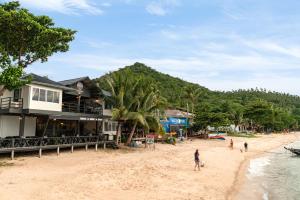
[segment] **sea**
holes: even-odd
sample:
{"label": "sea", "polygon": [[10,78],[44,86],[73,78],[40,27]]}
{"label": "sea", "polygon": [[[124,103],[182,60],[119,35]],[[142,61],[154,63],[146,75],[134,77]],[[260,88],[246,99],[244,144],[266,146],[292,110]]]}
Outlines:
{"label": "sea", "polygon": [[[236,197],[237,200],[300,200],[300,156],[296,156],[287,150],[282,147],[275,150],[267,152],[266,154],[261,157],[253,159],[250,162],[246,176],[246,179],[244,183],[240,188],[239,192]],[[287,146],[296,148],[300,148],[300,141],[287,145]]]}

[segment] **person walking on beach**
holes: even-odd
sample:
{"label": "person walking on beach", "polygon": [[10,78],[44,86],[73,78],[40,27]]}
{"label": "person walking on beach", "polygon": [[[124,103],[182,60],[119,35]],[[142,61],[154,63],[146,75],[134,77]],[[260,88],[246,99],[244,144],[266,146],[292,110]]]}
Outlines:
{"label": "person walking on beach", "polygon": [[248,150],[248,143],[246,141],[244,144],[244,149],[246,153]]}
{"label": "person walking on beach", "polygon": [[233,140],[231,138],[230,143],[230,148],[233,149]]}
{"label": "person walking on beach", "polygon": [[196,170],[197,166],[199,171],[200,169],[200,162],[198,148],[194,154],[194,158],[195,164],[194,170]]}

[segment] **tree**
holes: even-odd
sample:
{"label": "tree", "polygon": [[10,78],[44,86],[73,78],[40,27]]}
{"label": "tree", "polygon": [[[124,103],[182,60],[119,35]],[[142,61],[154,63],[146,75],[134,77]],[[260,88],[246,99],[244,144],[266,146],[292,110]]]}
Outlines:
{"label": "tree", "polygon": [[214,104],[202,103],[197,106],[194,121],[194,130],[198,131],[199,130],[205,130],[205,134],[209,125],[217,129],[222,126],[226,126],[230,125],[229,113],[225,112],[224,113],[225,105],[220,104]]}
{"label": "tree", "polygon": [[255,126],[258,131],[260,131],[262,127],[263,128],[272,128],[274,117],[273,113],[272,106],[271,104],[263,100],[258,100],[248,103],[246,106],[244,115],[245,117],[246,118],[251,121],[252,127],[253,129],[253,125]]}
{"label": "tree", "polygon": [[135,79],[130,71],[126,70],[122,74],[118,73],[113,73],[106,77],[106,81],[108,85],[111,96],[107,98],[107,102],[108,101],[113,105],[112,114],[112,119],[117,121],[118,122],[116,134],[116,141],[117,145],[119,143],[119,139],[121,135],[121,125],[127,120],[129,115],[129,111],[133,105],[136,101],[136,97],[134,95],[134,91],[138,83]]}
{"label": "tree", "polygon": [[21,80],[21,78],[24,74],[24,69],[29,65],[37,61],[46,62],[51,55],[58,52],[66,52],[69,48],[69,43],[74,39],[75,31],[70,29],[55,27],[52,19],[47,16],[37,16],[29,12],[27,9],[21,8],[19,2],[15,1],[7,3],[0,4],[0,65],[1,69],[0,76],[0,97],[6,89],[11,90],[18,88],[31,80]]}
{"label": "tree", "polygon": [[199,104],[196,108],[194,120],[193,129],[194,131],[205,130],[206,133],[207,129],[207,128],[210,124],[210,123],[211,105],[207,103],[201,103],[203,104]]}
{"label": "tree", "polygon": [[230,117],[232,121],[233,122],[235,127],[234,131],[235,131],[237,126],[241,124],[243,122],[244,108],[241,104],[237,103],[232,103],[231,106],[232,109],[231,110]]}
{"label": "tree", "polygon": [[199,99],[199,98],[201,94],[201,90],[200,90],[201,88],[193,86],[187,86],[184,91],[183,97],[191,104],[191,112],[194,113],[194,109],[195,105]]}
{"label": "tree", "polygon": [[129,145],[135,132],[136,126],[137,128],[138,123],[143,126],[146,130],[146,132],[149,132],[150,127],[154,128],[154,130],[158,131],[159,129],[159,125],[160,125],[158,116],[155,115],[155,111],[156,111],[165,105],[165,101],[164,99],[160,97],[160,94],[151,81],[143,78],[141,78],[137,87],[135,95],[137,98],[135,105],[128,115],[128,120],[134,121],[133,122],[133,126],[129,136],[127,140],[126,145]]}

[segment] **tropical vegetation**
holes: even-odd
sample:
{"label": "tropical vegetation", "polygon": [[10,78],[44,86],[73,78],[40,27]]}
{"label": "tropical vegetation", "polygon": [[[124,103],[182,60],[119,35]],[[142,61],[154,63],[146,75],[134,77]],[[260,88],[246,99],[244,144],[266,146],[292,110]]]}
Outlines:
{"label": "tropical vegetation", "polygon": [[[104,88],[110,90],[105,81],[109,77],[118,76],[122,77],[130,75],[136,82],[128,90],[134,90],[138,88],[142,91],[146,91],[150,88],[155,88],[160,98],[166,100],[165,108],[174,108],[191,111],[194,115],[193,131],[197,131],[201,130],[206,131],[209,126],[217,128],[226,127],[230,125],[234,125],[234,131],[238,127],[244,127],[245,130],[253,132],[262,132],[281,131],[291,129],[297,129],[300,122],[300,98],[299,96],[275,92],[257,88],[246,90],[239,90],[227,92],[217,91],[212,91],[197,84],[191,83],[159,72],[141,63],[137,63],[123,68],[105,75],[95,80]],[[142,101],[142,99],[138,100],[140,96],[131,91],[131,97],[127,100],[133,104],[127,111],[137,114]],[[135,127],[133,121],[128,118],[128,122],[132,121],[132,126]],[[142,125],[142,119],[137,123]],[[142,84],[146,80],[150,83]]]}
{"label": "tropical vegetation", "polygon": [[44,15],[40,16],[35,15],[24,8],[21,8],[18,0],[6,3],[0,4],[0,81],[0,96],[2,96],[5,90],[12,90],[20,87],[30,81],[30,78],[25,80],[21,78],[24,74],[24,69],[29,65],[37,61],[46,62],[51,55],[58,52],[66,52],[69,48],[69,43],[73,40],[76,31],[59,27],[55,27],[54,23],[50,17]]}
{"label": "tropical vegetation", "polygon": [[137,126],[141,126],[148,134],[151,129],[158,132],[160,127],[158,111],[166,105],[165,99],[160,96],[160,93],[156,86],[151,80],[146,78],[142,76],[136,76],[129,70],[125,70],[121,73],[111,73],[106,76],[103,85],[111,94],[111,96],[106,97],[106,101],[113,106],[112,113],[112,118],[117,121],[118,121],[116,142],[119,143],[122,130],[121,127],[122,124],[128,124],[132,127],[130,133],[127,138],[126,145],[129,145],[135,133]]}

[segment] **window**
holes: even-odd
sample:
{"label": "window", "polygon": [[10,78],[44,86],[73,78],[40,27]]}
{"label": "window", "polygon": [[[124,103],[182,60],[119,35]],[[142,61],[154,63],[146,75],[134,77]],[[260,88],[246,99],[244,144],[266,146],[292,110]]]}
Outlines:
{"label": "window", "polygon": [[106,122],[104,122],[104,129],[105,131],[109,131],[109,124],[106,120]]}
{"label": "window", "polygon": [[20,101],[18,100],[22,98],[21,97],[22,89],[21,88],[19,89],[15,89],[14,91],[14,95],[13,99],[15,102]]}
{"label": "window", "polygon": [[117,129],[117,124],[113,122],[112,125],[112,131],[116,131]]}
{"label": "window", "polygon": [[33,93],[32,100],[38,101],[39,99],[39,89],[37,88],[33,88]]}
{"label": "window", "polygon": [[54,92],[54,101],[52,102],[56,103],[60,103],[59,102],[60,97],[59,92]]}
{"label": "window", "polygon": [[32,96],[32,100],[39,101],[46,101],[52,103],[59,103],[60,99],[60,93],[55,91],[42,89],[37,88],[33,88]]}
{"label": "window", "polygon": [[39,97],[39,101],[46,101],[46,90],[42,89],[40,89]]}
{"label": "window", "polygon": [[54,102],[54,92],[49,90],[47,90],[47,102]]}

